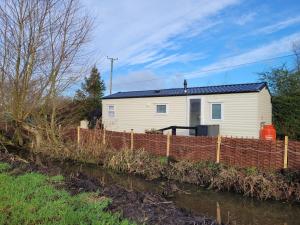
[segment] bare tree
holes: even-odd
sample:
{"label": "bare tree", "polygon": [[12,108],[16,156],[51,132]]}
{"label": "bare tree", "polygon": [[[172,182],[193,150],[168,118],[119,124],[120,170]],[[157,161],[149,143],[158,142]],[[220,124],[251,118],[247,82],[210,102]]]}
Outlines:
{"label": "bare tree", "polygon": [[37,144],[41,135],[41,131],[46,131],[48,138],[55,139],[56,119],[57,106],[56,101],[56,97],[76,79],[81,70],[80,63],[83,59],[82,50],[87,41],[89,32],[91,28],[91,21],[89,17],[83,14],[81,8],[76,0],[3,0],[0,4],[0,82],[1,94],[0,98],[2,110],[9,116],[14,123],[16,130],[15,134],[19,141],[22,142],[22,131],[24,130],[35,136]]}
{"label": "bare tree", "polygon": [[300,71],[300,42],[296,42],[294,43],[293,44],[293,51],[295,55],[296,61],[295,59],[296,63],[296,69],[299,73]]}

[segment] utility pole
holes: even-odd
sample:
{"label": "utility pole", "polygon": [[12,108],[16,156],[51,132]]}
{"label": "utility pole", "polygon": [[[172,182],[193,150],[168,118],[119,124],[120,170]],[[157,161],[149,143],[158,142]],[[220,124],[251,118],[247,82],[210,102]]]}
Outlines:
{"label": "utility pole", "polygon": [[107,55],[107,59],[111,61],[111,65],[110,80],[110,88],[109,86],[110,90],[110,96],[112,93],[112,79],[113,69],[113,65],[115,60],[118,60],[118,58],[109,58]]}

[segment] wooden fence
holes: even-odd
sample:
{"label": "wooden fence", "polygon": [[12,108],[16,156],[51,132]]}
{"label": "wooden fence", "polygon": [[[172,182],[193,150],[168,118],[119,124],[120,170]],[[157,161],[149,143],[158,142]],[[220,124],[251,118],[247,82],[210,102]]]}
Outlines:
{"label": "wooden fence", "polygon": [[196,161],[213,161],[239,167],[254,167],[268,169],[278,169],[285,168],[300,169],[300,141],[288,141],[287,136],[284,141],[279,140],[274,141],[255,139],[225,137],[181,136],[177,136],[157,134],[146,134],[130,132],[120,132],[101,130],[91,130],[77,128],[77,143],[83,146],[88,143],[90,144],[95,142],[95,149],[98,143],[105,144],[112,149],[119,150],[126,148],[138,150],[143,149],[155,155],[162,156],[171,157],[177,160],[182,160],[184,159]]}

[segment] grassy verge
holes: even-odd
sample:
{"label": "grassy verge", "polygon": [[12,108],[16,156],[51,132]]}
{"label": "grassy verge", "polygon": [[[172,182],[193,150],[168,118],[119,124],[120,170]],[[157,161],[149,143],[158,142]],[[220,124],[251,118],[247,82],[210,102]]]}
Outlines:
{"label": "grassy verge", "polygon": [[106,198],[100,198],[97,193],[84,193],[72,196],[66,190],[59,190],[54,187],[64,180],[61,176],[50,177],[37,173],[27,173],[17,176],[13,176],[8,173],[9,164],[4,163],[0,163],[0,224],[63,224],[67,225],[80,224],[100,224],[111,225],[118,224],[127,225],[132,224],[126,220],[121,220],[119,216],[105,211],[105,208],[109,205],[110,200]]}

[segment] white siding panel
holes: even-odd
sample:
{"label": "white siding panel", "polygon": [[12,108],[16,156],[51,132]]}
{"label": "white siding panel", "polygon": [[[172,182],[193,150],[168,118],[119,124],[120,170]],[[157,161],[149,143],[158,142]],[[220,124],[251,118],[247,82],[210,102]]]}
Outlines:
{"label": "white siding panel", "polygon": [[271,97],[267,88],[264,88],[259,94],[259,103],[258,101],[259,116],[258,121],[259,119],[259,123],[272,124],[272,108]]}
{"label": "white siding panel", "polygon": [[[257,138],[259,134],[258,115],[258,93],[240,93],[238,94],[209,95],[205,96],[205,102],[204,106],[205,110],[204,123],[209,125],[210,124],[220,124],[220,134],[222,135],[244,137],[253,137]],[[216,102],[222,104],[223,114],[223,118],[220,120],[211,120],[211,104]]]}
{"label": "white siding panel", "polygon": [[[186,124],[185,119],[185,97],[178,96],[180,97],[166,97],[144,98],[113,99],[103,100],[103,121],[107,129],[118,131],[128,131],[133,128],[136,132],[145,132],[146,129],[160,129],[168,126],[175,125],[183,126]],[[156,114],[156,104],[167,104],[167,114]],[[108,105],[112,105],[111,104],[116,106],[116,115],[114,119],[108,118]]]}

